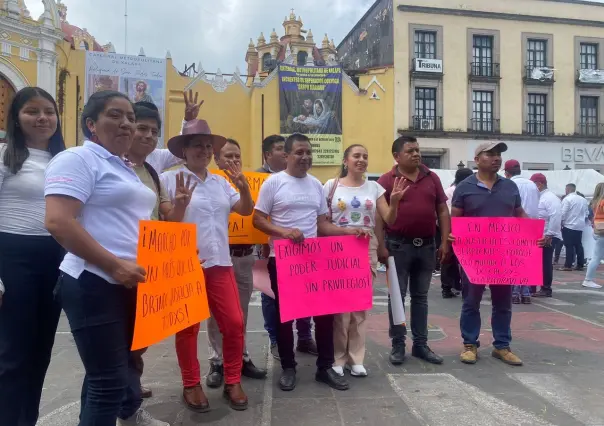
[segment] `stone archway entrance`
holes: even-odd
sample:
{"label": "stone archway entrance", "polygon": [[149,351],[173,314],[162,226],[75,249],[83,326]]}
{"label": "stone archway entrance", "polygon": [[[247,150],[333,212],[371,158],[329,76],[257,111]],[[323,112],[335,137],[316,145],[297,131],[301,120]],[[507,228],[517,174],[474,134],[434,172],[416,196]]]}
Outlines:
{"label": "stone archway entrance", "polygon": [[4,140],[6,129],[7,116],[10,105],[15,95],[15,90],[10,82],[4,77],[0,74],[0,142],[4,142]]}

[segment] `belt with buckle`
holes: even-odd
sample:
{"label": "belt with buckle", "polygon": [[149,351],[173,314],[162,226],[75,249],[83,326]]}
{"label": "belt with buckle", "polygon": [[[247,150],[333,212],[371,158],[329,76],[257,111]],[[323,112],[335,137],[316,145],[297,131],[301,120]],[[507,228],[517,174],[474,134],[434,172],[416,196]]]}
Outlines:
{"label": "belt with buckle", "polygon": [[387,236],[392,239],[396,240],[403,244],[409,244],[419,248],[420,247],[427,245],[434,244],[434,238],[411,238],[392,235]]}
{"label": "belt with buckle", "polygon": [[233,257],[245,257],[250,255],[253,254],[253,248],[251,247],[249,248],[238,248],[230,249],[230,255]]}

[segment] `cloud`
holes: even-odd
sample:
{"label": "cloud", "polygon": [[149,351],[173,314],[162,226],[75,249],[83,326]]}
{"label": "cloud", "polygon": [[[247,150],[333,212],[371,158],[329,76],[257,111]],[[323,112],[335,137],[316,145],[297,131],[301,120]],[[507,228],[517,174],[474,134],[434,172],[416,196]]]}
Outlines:
{"label": "cloud", "polygon": [[[291,0],[287,2],[280,0],[177,0],[164,1],[150,0],[128,0],[128,54],[137,54],[142,46],[147,56],[162,57],[170,50],[176,67],[182,71],[185,64],[201,62],[206,71],[214,72],[219,68],[226,73],[232,72],[237,65],[245,74],[245,56],[250,37],[255,42],[262,31],[267,40],[274,27],[280,37],[283,33],[282,23],[285,16],[290,14],[292,8],[302,17],[305,29],[312,29],[318,44],[326,33],[338,44],[373,3],[373,0],[335,0],[331,2],[320,0]],[[70,24],[87,29],[101,45],[112,41],[119,53],[124,53],[124,10],[125,0],[62,0],[68,7],[67,18]],[[42,0],[25,0],[34,18],[43,12]]]}

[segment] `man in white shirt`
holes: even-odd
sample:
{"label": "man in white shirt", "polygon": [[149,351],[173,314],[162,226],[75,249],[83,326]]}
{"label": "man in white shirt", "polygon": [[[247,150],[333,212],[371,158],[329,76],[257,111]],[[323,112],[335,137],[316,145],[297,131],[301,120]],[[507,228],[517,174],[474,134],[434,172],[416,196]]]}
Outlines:
{"label": "man in white shirt", "polygon": [[540,290],[533,297],[552,297],[553,265],[553,256],[555,247],[562,238],[561,229],[561,209],[562,204],[559,198],[553,192],[548,189],[546,177],[540,173],[536,173],[531,176],[531,181],[535,183],[540,192],[539,207],[539,211],[538,218],[545,220],[544,235],[546,239],[546,243],[543,249],[543,284]]}
{"label": "man in white shirt", "polygon": [[585,265],[584,252],[582,244],[582,236],[589,214],[589,209],[587,200],[576,193],[576,185],[571,183],[566,186],[566,196],[562,202],[561,206],[562,224],[562,235],[566,252],[565,266],[560,271],[572,271],[573,262],[576,254],[577,259],[576,270],[583,270]]}
{"label": "man in white shirt", "polygon": [[[254,213],[253,222],[255,227],[270,236],[271,250],[268,265],[269,274],[276,304],[278,329],[277,342],[280,360],[283,371],[278,384],[283,391],[292,391],[296,384],[296,364],[294,350],[293,321],[281,322],[279,310],[279,293],[273,241],[277,239],[288,239],[299,244],[306,238],[314,238],[319,234],[323,236],[352,235],[362,235],[366,232],[359,228],[344,228],[333,225],[328,217],[329,211],[321,182],[307,173],[312,165],[312,146],[307,136],[295,132],[285,141],[285,150],[287,157],[287,170],[272,175],[261,187]],[[347,390],[349,386],[346,380],[335,372],[332,367],[334,362],[333,315],[314,316],[315,328],[315,337],[318,351],[316,381],[324,383],[337,390]]]}
{"label": "man in white shirt", "polygon": [[[534,182],[521,176],[521,168],[520,163],[516,160],[512,159],[505,162],[504,169],[505,177],[513,181],[517,186],[519,190],[521,200],[521,204],[523,209],[529,218],[538,218],[540,194],[539,190]],[[529,286],[514,286],[513,291],[512,300],[515,305],[521,303],[526,304],[531,303]]]}

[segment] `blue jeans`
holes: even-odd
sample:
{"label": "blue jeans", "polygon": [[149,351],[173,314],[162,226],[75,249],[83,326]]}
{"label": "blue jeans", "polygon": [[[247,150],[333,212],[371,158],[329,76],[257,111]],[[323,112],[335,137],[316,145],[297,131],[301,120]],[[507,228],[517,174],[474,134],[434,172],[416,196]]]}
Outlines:
{"label": "blue jeans", "polygon": [[[491,324],[494,341],[493,346],[498,349],[502,349],[509,348],[512,339],[511,332],[512,306],[512,286],[504,285],[495,285],[490,287],[492,302],[492,311]],[[486,285],[477,285],[470,283],[465,273],[462,272],[462,287],[463,303],[460,321],[460,328],[464,344],[470,344],[480,346],[479,338],[481,326],[480,304]]]}
{"label": "blue jeans", "polygon": [[512,291],[513,295],[531,296],[530,295],[530,286],[522,285],[514,285]]}
{"label": "blue jeans", "polygon": [[136,308],[136,290],[109,283],[97,275],[85,271],[76,279],[63,273],[59,283],[63,304],[79,354],[85,369],[85,376],[82,388],[80,420],[79,426],[115,426],[117,418],[127,419],[134,415],[143,403],[140,393],[140,376],[137,370],[135,359],[130,353]]}
{"label": "blue jeans", "polygon": [[602,237],[594,234],[595,244],[591,259],[587,269],[585,280],[588,281],[593,281],[595,277],[596,272],[601,260],[604,259],[604,237]]}
{"label": "blue jeans", "polygon": [[[277,344],[277,313],[274,299],[273,299],[263,293],[261,295],[263,318],[264,316],[264,329],[268,332],[271,345]],[[307,341],[312,340],[311,318],[296,319],[296,326],[298,338],[298,341]]]}

